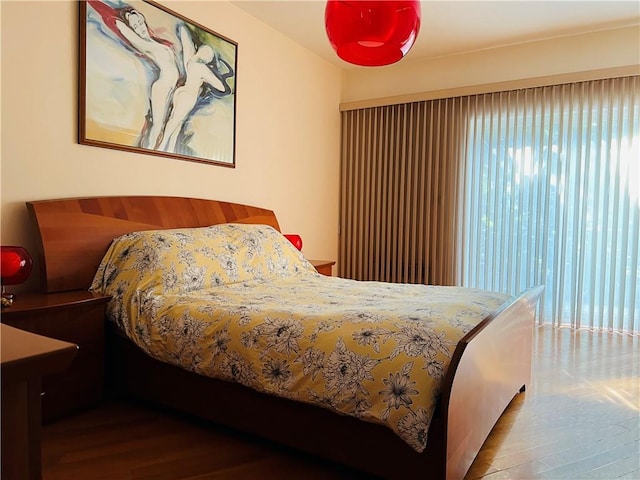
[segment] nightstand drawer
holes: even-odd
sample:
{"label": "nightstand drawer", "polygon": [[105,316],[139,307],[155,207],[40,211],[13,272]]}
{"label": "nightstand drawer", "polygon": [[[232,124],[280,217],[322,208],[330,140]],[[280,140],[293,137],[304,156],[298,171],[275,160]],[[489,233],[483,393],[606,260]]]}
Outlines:
{"label": "nightstand drawer", "polygon": [[78,352],[70,367],[62,373],[45,376],[42,380],[42,415],[43,421],[49,421],[100,402],[103,398],[104,382],[104,332],[105,310],[109,297],[95,296],[85,291],[48,294],[28,294],[16,295],[13,306],[2,309],[2,323],[45,336],[73,343],[78,345]]}

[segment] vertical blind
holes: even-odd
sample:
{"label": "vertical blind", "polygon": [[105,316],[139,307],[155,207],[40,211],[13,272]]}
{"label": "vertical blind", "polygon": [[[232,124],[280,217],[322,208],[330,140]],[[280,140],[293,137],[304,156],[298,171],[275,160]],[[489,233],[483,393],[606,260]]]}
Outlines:
{"label": "vertical blind", "polygon": [[497,93],[470,97],[465,115],[468,126],[461,197],[464,238],[458,245],[462,284],[513,293],[535,284],[545,284],[541,319],[555,324],[633,332],[640,329],[640,263],[639,259],[640,191],[640,110],[640,77],[619,78]]}
{"label": "vertical blind", "polygon": [[512,293],[540,284],[545,286],[540,320],[554,324],[637,332],[640,328],[640,261],[639,257],[640,195],[640,111],[640,77],[628,77],[372,108],[343,112],[341,194],[340,275],[348,278],[447,285],[456,284]]}
{"label": "vertical blind", "polygon": [[462,146],[457,140],[464,125],[459,115],[461,99],[446,99],[432,102],[422,102],[344,112],[342,121],[341,212],[339,260],[339,275],[347,278],[409,283],[452,284],[455,280],[455,211],[457,207],[456,181],[460,164],[449,160],[461,156]]}

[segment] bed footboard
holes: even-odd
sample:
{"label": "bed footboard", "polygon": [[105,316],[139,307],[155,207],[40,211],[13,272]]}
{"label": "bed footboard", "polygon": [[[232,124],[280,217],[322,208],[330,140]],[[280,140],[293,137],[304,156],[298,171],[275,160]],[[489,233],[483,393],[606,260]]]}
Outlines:
{"label": "bed footboard", "polygon": [[494,425],[516,394],[524,389],[530,380],[534,321],[537,301],[543,290],[542,286],[529,289],[486,319],[463,338],[455,350],[451,365],[443,386],[443,399],[444,418],[447,423],[446,479],[462,479],[468,470]]}

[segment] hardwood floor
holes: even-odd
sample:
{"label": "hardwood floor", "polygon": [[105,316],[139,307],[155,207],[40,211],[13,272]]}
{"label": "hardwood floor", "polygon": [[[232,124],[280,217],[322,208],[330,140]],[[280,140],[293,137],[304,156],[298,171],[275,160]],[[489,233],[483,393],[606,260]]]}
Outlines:
{"label": "hardwood floor", "polygon": [[488,480],[537,478],[542,479],[640,479],[640,337],[540,327],[535,337],[532,384],[524,395],[517,396],[494,428],[468,474],[467,479],[483,478]]}
{"label": "hardwood floor", "polygon": [[[597,333],[540,327],[535,334],[533,378],[525,393],[516,397],[491,433],[465,479],[509,479],[640,479],[640,337]],[[195,419],[144,404],[111,402],[90,411],[45,426],[43,433],[43,480],[104,480],[253,479],[344,479],[367,478],[356,472]]]}

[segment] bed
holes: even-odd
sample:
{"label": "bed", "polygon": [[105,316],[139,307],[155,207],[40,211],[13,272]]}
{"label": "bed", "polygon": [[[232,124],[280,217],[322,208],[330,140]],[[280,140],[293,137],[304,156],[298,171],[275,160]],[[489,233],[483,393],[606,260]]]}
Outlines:
{"label": "bed", "polygon": [[[535,287],[492,307],[462,333],[451,349],[446,365],[439,380],[425,446],[418,448],[382,422],[301,401],[258,389],[191,371],[151,354],[128,336],[122,323],[108,322],[108,366],[112,387],[127,394],[167,406],[385,478],[463,478],[495,423],[514,396],[523,391],[530,379],[532,338],[536,304],[542,288]],[[220,201],[179,197],[123,196],[47,200],[26,202],[39,236],[39,257],[43,289],[48,292],[88,289],[104,266],[103,258],[118,237],[148,239],[150,234],[165,240],[174,234],[227,235],[229,228],[244,235],[258,231],[278,248],[287,249],[278,243],[279,225],[274,212],[267,209]],[[344,288],[343,279],[325,278],[305,267],[303,258],[295,258],[296,252],[292,246],[276,269],[291,271],[318,290],[331,281]],[[389,416],[399,409],[397,403],[385,413]],[[391,357],[400,355],[397,347]]]}

